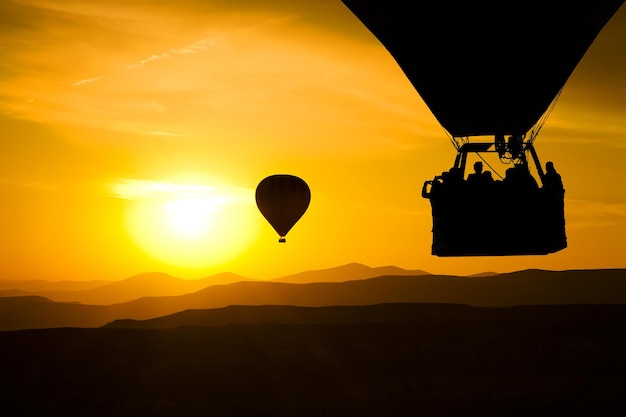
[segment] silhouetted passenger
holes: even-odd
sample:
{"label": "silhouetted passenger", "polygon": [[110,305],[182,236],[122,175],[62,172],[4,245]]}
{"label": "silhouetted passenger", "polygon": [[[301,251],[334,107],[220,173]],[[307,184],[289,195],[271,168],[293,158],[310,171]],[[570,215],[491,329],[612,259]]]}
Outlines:
{"label": "silhouetted passenger", "polygon": [[467,182],[469,188],[475,190],[480,189],[484,189],[493,182],[492,175],[490,171],[483,171],[483,163],[479,161],[474,163],[474,173],[468,175]]}
{"label": "silhouetted passenger", "polygon": [[467,180],[469,185],[477,182],[480,182],[482,174],[483,166],[482,162],[479,161],[474,163],[473,168],[474,166],[474,173],[469,174]]}
{"label": "silhouetted passenger", "polygon": [[546,163],[546,172],[544,178],[544,189],[551,191],[558,191],[563,190],[563,183],[560,174],[556,171],[554,167],[553,162],[550,161]]}
{"label": "silhouetted passenger", "polygon": [[430,198],[432,207],[433,221],[433,247],[441,249],[455,246],[453,242],[456,237],[456,232],[462,224],[463,205],[462,202],[463,191],[465,183],[459,168],[454,167],[447,171],[443,172],[440,177],[441,181],[437,178],[433,181],[430,193]]}
{"label": "silhouetted passenger", "polygon": [[446,191],[452,194],[456,194],[461,193],[465,185],[465,181],[459,168],[453,166],[449,171],[442,174],[443,184]]}
{"label": "silhouetted passenger", "polygon": [[450,176],[451,179],[457,182],[459,182],[459,179],[461,183],[463,179],[460,168],[456,167],[452,167],[448,172],[449,172]]}
{"label": "silhouetted passenger", "polygon": [[520,164],[516,166],[521,171],[520,177],[522,181],[523,186],[530,190],[536,190],[539,188],[536,180],[531,174],[529,168],[527,164]]}
{"label": "silhouetted passenger", "polygon": [[544,225],[545,233],[544,239],[550,248],[556,248],[560,249],[566,246],[564,203],[564,189],[561,177],[556,171],[552,162],[546,162],[546,172],[543,179],[543,196],[545,219]]}
{"label": "silhouetted passenger", "polygon": [[538,186],[537,182],[530,172],[527,164],[523,163],[524,164],[518,164],[513,167],[506,170],[506,175],[504,181],[505,185],[512,191],[517,192],[532,191],[538,189]]}

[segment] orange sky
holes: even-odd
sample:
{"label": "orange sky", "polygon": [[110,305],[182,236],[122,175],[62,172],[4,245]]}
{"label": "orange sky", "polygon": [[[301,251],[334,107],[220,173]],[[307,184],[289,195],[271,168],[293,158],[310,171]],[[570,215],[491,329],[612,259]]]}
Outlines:
{"label": "orange sky", "polygon": [[[430,255],[430,202],[420,197],[421,183],[451,166],[455,152],[440,126],[388,53],[339,0],[267,1],[77,1],[9,0],[1,3],[0,123],[5,148],[0,155],[0,257],[4,279],[122,279],[140,272],[159,271],[185,278],[198,278],[225,270],[260,279],[359,261],[371,266],[394,265],[437,273],[468,274],[485,271],[503,272],[528,268],[563,269],[626,267],[626,188],[621,183],[626,173],[626,91],[626,10],[620,10],[605,28],[573,74],[535,144],[542,161],[553,160],[565,182],[568,249],[548,256],[492,258],[438,258]],[[261,179],[277,172],[301,176],[313,190],[310,208],[281,245],[254,205],[254,189]]]}

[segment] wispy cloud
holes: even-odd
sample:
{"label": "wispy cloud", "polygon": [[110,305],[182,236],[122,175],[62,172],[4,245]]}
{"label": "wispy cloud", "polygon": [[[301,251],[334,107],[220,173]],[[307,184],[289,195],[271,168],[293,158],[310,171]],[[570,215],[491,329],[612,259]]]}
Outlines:
{"label": "wispy cloud", "polygon": [[184,183],[161,181],[127,178],[117,178],[108,185],[112,196],[118,198],[127,200],[144,199],[162,199],[166,200],[183,199],[209,199],[214,200],[217,205],[227,205],[245,201],[248,202],[253,194],[252,190],[241,187],[222,185],[213,185]]}
{"label": "wispy cloud", "polygon": [[[174,48],[159,54],[154,54],[144,59],[140,60],[140,62],[126,66],[123,70],[124,71],[132,70],[143,66],[152,62],[169,59],[173,59],[178,56],[191,55],[206,50],[209,46],[215,42],[215,38],[205,38],[180,48]],[[84,85],[89,84],[107,77],[107,75],[99,75],[87,79],[79,80],[71,85],[75,87],[80,87]]]}
{"label": "wispy cloud", "polygon": [[202,51],[205,51],[208,47],[216,42],[216,38],[212,37],[213,38],[205,38],[180,48],[173,48],[166,52],[160,54],[156,54],[142,60],[138,63],[127,66],[125,69],[128,70],[140,67],[152,62],[167,59],[173,59],[178,56],[181,56],[195,54]]}
{"label": "wispy cloud", "polygon": [[90,78],[81,80],[76,82],[72,84],[72,86],[77,87],[79,87],[86,84],[92,83],[101,79],[105,77],[103,76],[98,76]]}
{"label": "wispy cloud", "polygon": [[[211,46],[215,46],[220,40],[232,35],[257,29],[260,27],[287,21],[293,18],[293,14],[288,16],[269,18],[254,24],[241,27],[235,29],[216,36],[203,38],[181,47],[171,49],[161,53],[155,54],[143,59],[136,63],[128,65],[122,71],[127,71],[139,68],[151,63],[164,60],[171,60],[183,56],[193,55],[208,50]],[[108,75],[99,75],[87,79],[79,80],[71,85],[75,87],[78,87],[95,82],[106,77]]]}

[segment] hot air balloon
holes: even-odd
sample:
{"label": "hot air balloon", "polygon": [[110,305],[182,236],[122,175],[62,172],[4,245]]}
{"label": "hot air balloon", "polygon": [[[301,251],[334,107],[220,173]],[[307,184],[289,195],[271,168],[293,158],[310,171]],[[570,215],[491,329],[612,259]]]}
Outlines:
{"label": "hot air balloon", "polygon": [[256,191],[256,203],[261,213],[279,235],[279,242],[284,243],[286,235],[306,211],[309,205],[311,196],[310,190],[305,181],[296,176],[284,174],[278,174],[269,176],[262,180],[258,185]]}
{"label": "hot air balloon", "polygon": [[[554,253],[566,247],[563,186],[553,188],[554,169],[544,172],[533,143],[567,80],[597,35],[622,4],[622,0],[341,0],[387,49],[447,133],[457,152],[452,169],[425,182],[421,195],[430,200],[433,217],[433,255],[441,256],[517,255]],[[503,181],[484,181],[484,188],[470,187],[464,176],[468,154],[481,161],[488,151],[510,166]],[[540,185],[529,172],[529,154],[535,165]],[[482,174],[480,165],[475,164],[476,175]]]}

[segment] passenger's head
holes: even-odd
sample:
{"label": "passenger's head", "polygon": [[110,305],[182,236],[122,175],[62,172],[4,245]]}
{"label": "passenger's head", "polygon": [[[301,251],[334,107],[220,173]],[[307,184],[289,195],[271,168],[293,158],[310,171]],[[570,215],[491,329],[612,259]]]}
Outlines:
{"label": "passenger's head", "polygon": [[480,173],[482,172],[483,166],[482,162],[478,161],[474,163],[474,170],[476,173]]}
{"label": "passenger's head", "polygon": [[553,162],[550,161],[546,163],[546,171],[549,172],[555,172],[555,168],[554,167]]}

